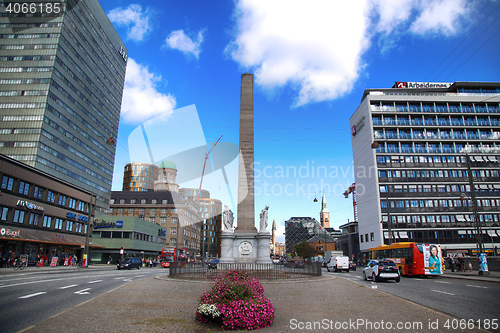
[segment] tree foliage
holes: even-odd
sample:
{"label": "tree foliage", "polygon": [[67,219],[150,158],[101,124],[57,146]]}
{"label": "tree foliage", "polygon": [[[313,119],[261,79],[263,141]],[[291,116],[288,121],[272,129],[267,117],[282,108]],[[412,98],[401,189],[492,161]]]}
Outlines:
{"label": "tree foliage", "polygon": [[316,250],[313,245],[312,245],[305,240],[304,239],[301,243],[294,245],[294,249],[298,256],[300,256],[305,259],[308,258],[314,257],[316,254]]}

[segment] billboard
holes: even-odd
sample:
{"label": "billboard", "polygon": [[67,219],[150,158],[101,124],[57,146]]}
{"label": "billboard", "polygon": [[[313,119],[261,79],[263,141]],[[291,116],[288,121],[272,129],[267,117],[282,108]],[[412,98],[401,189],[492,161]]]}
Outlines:
{"label": "billboard", "polygon": [[443,274],[443,261],[441,249],[439,244],[423,244],[424,265],[425,269],[425,275]]}

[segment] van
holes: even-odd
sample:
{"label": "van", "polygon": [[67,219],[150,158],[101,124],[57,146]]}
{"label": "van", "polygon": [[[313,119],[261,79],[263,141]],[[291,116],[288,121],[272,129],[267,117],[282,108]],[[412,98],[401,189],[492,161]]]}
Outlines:
{"label": "van", "polygon": [[329,272],[332,270],[336,272],[340,271],[344,271],[349,272],[350,267],[349,266],[349,257],[347,256],[335,256],[330,259],[330,260],[327,265],[327,271]]}

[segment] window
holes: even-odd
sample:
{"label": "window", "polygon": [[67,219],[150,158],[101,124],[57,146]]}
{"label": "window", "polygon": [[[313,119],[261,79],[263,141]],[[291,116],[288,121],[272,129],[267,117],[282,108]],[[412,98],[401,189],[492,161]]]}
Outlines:
{"label": "window", "polygon": [[81,201],[78,202],[78,208],[76,208],[80,211],[84,211],[85,209],[85,203]]}
{"label": "window", "polygon": [[177,234],[177,227],[173,227],[171,228],[170,229],[170,234]]}
{"label": "window", "polygon": [[75,209],[76,205],[76,200],[72,198],[69,198],[69,203],[68,207],[74,209]]}
{"label": "window", "polygon": [[122,208],[118,208],[117,211],[117,213],[123,213],[124,209]]}
{"label": "window", "polygon": [[152,214],[156,214],[156,209],[155,208],[151,208],[150,210],[149,208],[149,213]]}
{"label": "window", "polygon": [[166,223],[166,217],[160,217],[160,223]]}
{"label": "window", "polygon": [[62,229],[63,221],[62,219],[56,218],[55,221],[55,229],[61,230]]}
{"label": "window", "polygon": [[66,231],[72,231],[73,227],[73,222],[71,221],[67,221],[66,226]]}
{"label": "window", "polygon": [[119,203],[122,204],[126,203],[125,202],[125,199],[120,199]]}
{"label": "window", "polygon": [[13,186],[14,180],[14,179],[7,176],[3,176],[2,179],[1,189],[6,189],[10,191],[11,191]]}
{"label": "window", "polygon": [[0,220],[5,221],[6,221],[8,213],[8,211],[9,209],[5,207],[1,207],[0,205]]}
{"label": "window", "polygon": [[75,226],[75,232],[81,233],[82,228],[82,224],[77,222]]}
{"label": "window", "polygon": [[44,216],[43,223],[43,227],[50,228],[51,226],[52,217],[48,216]]}
{"label": "window", "polygon": [[130,202],[130,204],[135,204],[136,203],[136,199],[131,199]]}
{"label": "window", "polygon": [[146,199],[141,199],[141,204],[146,204]]}
{"label": "window", "polygon": [[54,202],[54,196],[55,198],[54,192],[53,192],[49,190],[47,196],[47,202],[55,203]]}
{"label": "window", "polygon": [[19,188],[19,193],[24,195],[28,195],[29,189],[30,184],[26,183],[22,181],[20,181]]}
{"label": "window", "polygon": [[167,199],[163,199],[162,202],[162,204],[168,204],[168,200]]}
{"label": "window", "polygon": [[130,208],[128,209],[128,213],[129,213],[133,214],[134,212],[134,208]]}
{"label": "window", "polygon": [[30,214],[29,224],[32,225],[38,226],[39,219],[41,215],[33,213]]}
{"label": "window", "polygon": [[139,208],[139,212],[140,214],[144,214],[145,212],[145,208]]}
{"label": "window", "polygon": [[157,204],[157,199],[152,199],[151,203],[153,204]]}
{"label": "window", "polygon": [[374,234],[372,231],[370,234],[370,241],[374,241]]}
{"label": "window", "polygon": [[62,206],[65,206],[66,201],[67,197],[63,195],[61,195],[60,193],[59,198],[58,204]]}
{"label": "window", "polygon": [[44,189],[37,186],[35,186],[34,193],[34,198],[41,199],[42,199],[43,194],[44,190]]}
{"label": "window", "polygon": [[176,217],[172,217],[171,220],[172,225],[173,224],[177,224],[178,220],[178,218]]}
{"label": "window", "polygon": [[115,199],[110,199],[109,203],[110,205],[115,203]]}
{"label": "window", "polygon": [[14,211],[14,215],[13,222],[16,223],[24,223],[24,216],[25,212],[24,211],[16,210]]}

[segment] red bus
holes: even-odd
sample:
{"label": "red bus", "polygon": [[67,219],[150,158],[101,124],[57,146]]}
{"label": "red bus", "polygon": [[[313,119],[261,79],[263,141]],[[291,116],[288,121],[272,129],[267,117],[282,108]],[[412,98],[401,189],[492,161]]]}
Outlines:
{"label": "red bus", "polygon": [[408,276],[439,275],[443,275],[444,264],[440,244],[426,244],[407,242],[402,242],[389,245],[383,245],[374,248],[370,248],[371,259],[389,259],[394,261],[399,268],[401,274]]}
{"label": "red bus", "polygon": [[187,260],[187,249],[183,248],[169,247],[165,247],[167,248],[162,248],[162,252],[158,259],[161,261],[161,266],[166,268],[170,267],[170,263],[175,261],[180,262],[186,262]]}

